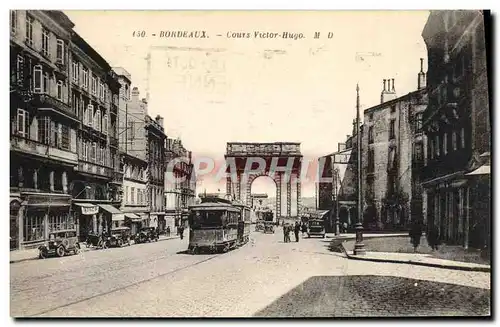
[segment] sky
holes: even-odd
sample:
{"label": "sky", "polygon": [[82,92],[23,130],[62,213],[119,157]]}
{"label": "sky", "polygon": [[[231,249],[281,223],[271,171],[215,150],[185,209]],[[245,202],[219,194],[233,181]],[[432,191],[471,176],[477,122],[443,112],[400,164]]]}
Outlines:
{"label": "sky", "polygon": [[[395,78],[396,94],[403,95],[416,89],[421,57],[426,64],[426,49],[421,33],[428,16],[428,11],[294,11],[284,12],[246,11],[65,11],[75,25],[75,30],[114,67],[121,66],[131,74],[133,86],[137,86],[144,98],[149,87],[149,115],[163,115],[167,136],[181,138],[184,146],[196,156],[206,156],[222,162],[227,142],[300,142],[304,160],[311,160],[336,151],[338,142],[344,142],[347,135],[352,134],[352,122],[356,115],[356,84],[359,83],[361,110],[380,103],[383,78]],[[205,31],[208,38],[161,38],[161,31]],[[251,191],[274,193],[272,180],[258,179]],[[255,32],[287,33],[303,38],[255,38]],[[209,192],[224,189],[224,184],[205,178],[200,186]],[[314,196],[314,184],[302,183],[302,196]],[[151,57],[149,75],[146,58],[149,53]],[[250,38],[233,38],[237,34],[241,36],[250,33]],[[314,38],[315,31],[320,33],[320,38]],[[146,37],[138,37],[143,30]]]}

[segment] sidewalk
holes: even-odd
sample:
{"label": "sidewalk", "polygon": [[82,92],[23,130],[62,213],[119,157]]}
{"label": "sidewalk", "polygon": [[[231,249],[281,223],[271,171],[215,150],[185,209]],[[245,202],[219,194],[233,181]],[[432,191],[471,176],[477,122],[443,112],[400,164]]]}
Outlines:
{"label": "sidewalk", "polygon": [[[363,237],[364,239],[371,238],[380,238],[387,237],[402,236],[406,236],[409,234],[407,233],[369,233],[367,234],[363,233]],[[357,237],[355,233],[349,233],[341,234],[337,236],[333,233],[327,233],[325,237],[330,239],[347,240],[353,240]]]}
{"label": "sidewalk", "polygon": [[[16,263],[25,261],[30,260],[38,259],[38,249],[34,248],[36,249],[10,251],[10,263]],[[178,237],[180,236],[172,236],[168,237],[164,235],[160,235],[159,240],[159,241],[163,241],[180,238]],[[81,243],[81,252],[86,252],[94,250],[96,250],[97,249],[93,247],[89,248],[85,247],[85,243]]]}
{"label": "sidewalk", "polygon": [[338,238],[341,243],[339,245],[341,250],[349,259],[356,260],[377,262],[409,264],[439,268],[468,271],[491,272],[491,266],[488,264],[484,264],[472,262],[468,262],[436,257],[436,255],[427,253],[414,253],[398,252],[394,251],[390,252],[380,251],[370,251],[370,246],[365,247],[367,251],[365,255],[353,255],[354,241],[350,240],[342,240]]}

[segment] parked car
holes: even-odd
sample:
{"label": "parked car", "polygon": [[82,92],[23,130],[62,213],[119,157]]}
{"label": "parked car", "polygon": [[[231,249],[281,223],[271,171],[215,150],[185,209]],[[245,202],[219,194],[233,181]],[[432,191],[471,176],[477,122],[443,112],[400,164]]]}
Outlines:
{"label": "parked car", "polygon": [[325,225],[323,220],[315,219],[310,219],[308,222],[308,232],[307,230],[308,237],[315,236],[319,236],[325,238],[326,234],[325,229]]}
{"label": "parked car", "polygon": [[39,246],[39,258],[42,259],[46,258],[50,256],[56,256],[61,257],[72,252],[77,255],[80,251],[80,244],[79,244],[76,230],[58,230],[60,231],[51,232],[49,235],[49,240],[46,244]]}
{"label": "parked car", "polygon": [[104,247],[106,248],[113,247],[120,247],[125,244],[129,245],[130,246],[131,245],[130,241],[131,239],[130,232],[130,228],[128,227],[116,227],[111,230],[111,235],[107,237]]}
{"label": "parked car", "polygon": [[148,242],[157,241],[159,240],[159,236],[157,232],[155,227],[143,227],[139,232],[139,233],[135,235],[135,243],[144,243]]}
{"label": "parked car", "polygon": [[266,221],[264,224],[264,233],[275,233],[274,227],[274,223],[271,221]]}

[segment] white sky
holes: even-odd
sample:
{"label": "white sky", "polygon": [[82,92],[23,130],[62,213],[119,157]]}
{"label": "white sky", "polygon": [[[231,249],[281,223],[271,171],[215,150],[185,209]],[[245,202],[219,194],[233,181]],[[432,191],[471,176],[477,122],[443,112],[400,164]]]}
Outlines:
{"label": "white sky", "polygon": [[[65,11],[75,25],[75,30],[113,66],[122,66],[131,73],[133,84],[138,87],[145,98],[147,74],[145,58],[151,46],[170,47],[191,47],[225,49],[223,52],[181,51],[162,49],[151,49],[150,100],[149,112],[152,117],[159,114],[164,117],[167,134],[172,137],[181,137],[184,145],[196,155],[210,156],[217,160],[223,160],[226,142],[237,141],[259,142],[274,141],[299,141],[305,158],[315,158],[335,151],[339,142],[352,132],[352,121],[355,117],[356,82],[360,83],[361,107],[366,108],[379,104],[383,78],[394,78],[398,96],[415,90],[420,63],[419,58],[426,58],[426,47],[420,35],[428,15],[428,11],[388,11],[258,12],[104,11]],[[265,39],[227,39],[226,32],[248,32],[252,34],[256,31],[303,33],[306,38],[301,40]],[[210,39],[158,38],[161,30],[205,30]],[[302,196],[313,196],[315,187],[311,184],[303,184]],[[202,187],[212,191],[222,188],[205,179]],[[363,62],[356,61],[356,53],[375,53],[379,55],[365,57]],[[134,38],[131,33],[143,30],[148,34],[148,38]],[[215,83],[205,86],[202,82],[213,76]],[[278,50],[282,54],[266,55],[266,50]],[[321,32],[321,39],[313,39],[314,32]],[[329,32],[334,32],[331,40],[326,37]],[[265,187],[259,187],[255,191],[264,192]],[[274,187],[273,182],[265,180],[267,185]]]}

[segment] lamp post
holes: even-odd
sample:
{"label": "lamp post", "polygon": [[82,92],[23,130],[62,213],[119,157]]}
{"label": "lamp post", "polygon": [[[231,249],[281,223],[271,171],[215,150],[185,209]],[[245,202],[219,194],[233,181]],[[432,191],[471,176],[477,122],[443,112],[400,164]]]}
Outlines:
{"label": "lamp post", "polygon": [[339,181],[339,172],[338,168],[335,168],[333,172],[334,173],[334,177],[335,183],[334,182],[335,194],[335,227],[336,225],[335,235],[338,236],[340,235],[340,229],[339,208],[339,191],[338,187]]}
{"label": "lamp post", "polygon": [[357,83],[356,90],[357,96],[356,100],[357,120],[356,118],[357,146],[357,188],[358,194],[357,199],[357,222],[355,227],[356,233],[356,240],[354,248],[354,255],[362,255],[366,254],[365,247],[363,243],[363,236],[362,213],[362,189],[361,166],[361,144],[360,121],[360,109],[359,86]]}

